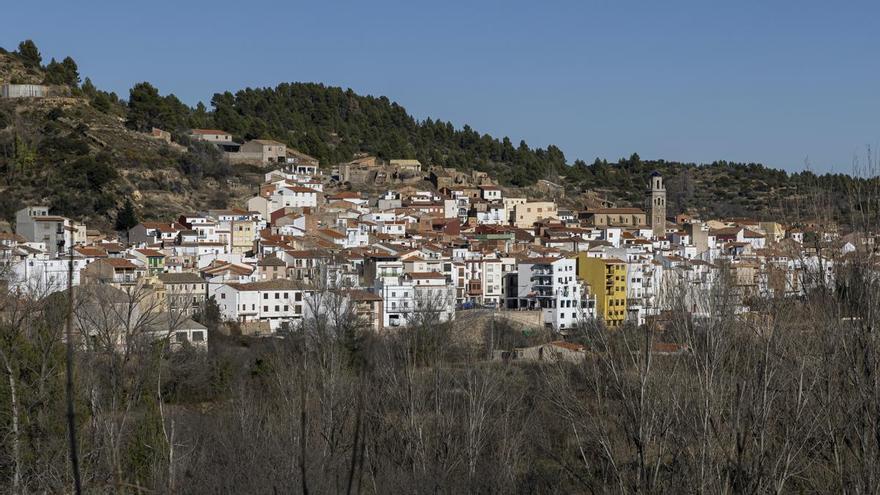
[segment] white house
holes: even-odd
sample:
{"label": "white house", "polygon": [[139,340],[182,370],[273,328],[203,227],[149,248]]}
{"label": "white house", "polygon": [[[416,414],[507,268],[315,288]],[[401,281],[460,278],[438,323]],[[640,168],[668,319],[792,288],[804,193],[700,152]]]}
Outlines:
{"label": "white house", "polygon": [[500,188],[496,186],[484,185],[479,187],[481,192],[481,196],[483,200],[490,201],[498,201],[502,200],[502,192]]}
{"label": "white house", "polygon": [[377,279],[375,290],[382,298],[384,302],[383,314],[385,327],[402,327],[420,321],[428,322],[432,321],[443,322],[451,320],[455,313],[455,287],[448,283],[445,276],[441,273],[435,272],[420,272],[418,273],[406,273],[402,277],[394,276],[384,276]]}
{"label": "white house", "polygon": [[233,283],[217,285],[213,290],[213,295],[220,309],[221,314],[225,320],[243,322],[263,321],[269,322],[271,330],[276,331],[284,324],[297,325],[309,311],[307,302],[308,292],[300,285],[292,281],[284,279],[275,279],[267,281],[238,284]]}
{"label": "white house", "polygon": [[595,298],[590,297],[587,290],[578,279],[576,269],[576,260],[567,258],[529,258],[521,261],[518,266],[517,283],[517,290],[513,304],[520,309],[542,309],[545,326],[561,331],[575,327],[580,320],[595,318]]}
{"label": "white house", "polygon": [[[9,291],[37,295],[46,295],[57,291],[66,290],[68,283],[68,259],[64,258],[49,259],[27,258],[10,264],[11,272],[8,278]],[[72,285],[76,286],[80,284],[80,271],[88,265],[91,259],[74,258]]]}

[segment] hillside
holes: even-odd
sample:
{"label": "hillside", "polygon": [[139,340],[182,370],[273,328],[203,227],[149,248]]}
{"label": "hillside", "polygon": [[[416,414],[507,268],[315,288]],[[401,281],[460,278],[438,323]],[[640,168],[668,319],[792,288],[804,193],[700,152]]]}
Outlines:
{"label": "hillside", "polygon": [[[789,220],[811,218],[824,211],[846,222],[850,217],[846,195],[866,182],[846,175],[791,174],[754,164],[720,162],[704,165],[641,159],[636,155],[613,162],[598,159],[589,165],[579,159],[570,165],[559,148],[532,149],[523,141],[515,147],[507,137],[500,139],[439,120],[417,120],[389,98],[357,95],[353,91],[311,83],[286,83],[273,87],[214,94],[210,109],[201,104],[191,109],[172,94],[164,95],[146,81],[133,87],[126,101],[96,88],[87,78],[80,84],[75,62],[68,58],[43,65],[38,53],[30,57],[0,49],[0,82],[55,83],[67,96],[33,100],[0,100],[0,217],[10,220],[16,210],[27,203],[47,203],[58,213],[82,219],[100,228],[111,228],[118,209],[130,198],[140,218],[166,218],[181,211],[239,204],[254,191],[260,170],[227,166],[212,149],[189,145],[186,133],[192,127],[220,128],[233,133],[237,140],[271,137],[318,158],[323,167],[350,160],[357,153],[371,153],[383,158],[416,158],[426,164],[485,171],[509,188],[530,186],[542,178],[565,186],[568,207],[579,207],[582,192],[620,206],[641,206],[645,179],[653,169],[664,173],[669,191],[670,214],[688,212],[711,216],[781,216]],[[154,126],[169,130],[180,145],[170,146],[145,134]]]}
{"label": "hillside", "polygon": [[[49,204],[53,212],[84,220],[88,225],[107,230],[113,229],[116,213],[130,197],[140,218],[168,218],[185,211],[208,207],[221,207],[252,194],[260,175],[251,170],[239,168],[237,175],[224,168],[219,159],[208,150],[195,148],[192,153],[181,147],[173,147],[125,127],[124,106],[112,102],[103,112],[95,107],[94,98],[75,87],[70,96],[35,99],[0,100],[0,217],[11,222],[16,210],[27,204]],[[0,74],[30,74],[27,82],[40,83],[39,72],[25,68],[17,58],[0,52]]]}
{"label": "hillside", "polygon": [[807,221],[825,216],[847,224],[855,212],[851,210],[851,196],[856,190],[877,189],[877,180],[857,179],[845,174],[816,175],[810,172],[790,173],[753,163],[746,164],[721,161],[705,164],[684,163],[661,160],[643,160],[636,154],[613,163],[598,159],[589,165],[577,160],[568,170],[565,182],[571,191],[594,190],[607,200],[620,205],[643,205],[645,178],[653,171],[659,171],[665,178],[669,204],[668,214],[690,213],[708,217],[754,217],[760,219],[776,218],[791,222]]}

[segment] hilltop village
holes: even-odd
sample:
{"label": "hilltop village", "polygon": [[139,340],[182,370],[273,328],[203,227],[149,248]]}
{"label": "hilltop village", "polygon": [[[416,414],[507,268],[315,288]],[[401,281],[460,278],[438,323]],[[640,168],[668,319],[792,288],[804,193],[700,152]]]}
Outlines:
{"label": "hilltop village", "polygon": [[[702,219],[667,215],[665,185],[659,172],[645,178],[644,208],[597,207],[566,210],[555,201],[512,194],[484,173],[429,167],[409,158],[384,162],[368,155],[327,170],[314,159],[271,139],[237,143],[223,130],[193,129],[189,138],[217,146],[231,162],[256,164],[265,170],[264,183],[240,207],[203,211],[183,211],[175,218],[137,224],[125,233],[98,232],[75,220],[52,214],[46,206],[32,205],[17,211],[14,233],[1,234],[8,289],[19,294],[46,295],[76,286],[119,292],[135,287],[152,294],[150,311],[180,311],[189,316],[214,303],[228,333],[271,336],[294,330],[303,320],[324,310],[316,295],[331,292],[377,332],[409,325],[414,319],[444,322],[470,311],[486,312],[563,335],[586,320],[613,327],[654,323],[670,312],[683,310],[698,315],[709,312],[711,289],[721,280],[734,289],[737,312],[746,314],[761,297],[798,296],[833,279],[833,260],[871,245],[870,238],[858,233],[840,234],[834,226],[815,224],[793,226],[744,218]],[[206,328],[188,318],[184,329],[174,330],[176,342],[207,346]],[[170,141],[168,134],[156,129],[153,138]],[[427,179],[434,187],[421,190],[409,184],[424,184]]]}

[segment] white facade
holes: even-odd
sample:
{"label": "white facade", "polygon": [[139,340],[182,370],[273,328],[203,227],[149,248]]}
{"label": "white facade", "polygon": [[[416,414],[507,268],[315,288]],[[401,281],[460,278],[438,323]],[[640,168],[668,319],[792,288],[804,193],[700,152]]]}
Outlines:
{"label": "white facade", "polygon": [[[47,295],[51,293],[67,289],[68,279],[69,260],[64,258],[56,259],[40,259],[31,258],[11,263],[11,273],[9,279],[9,291],[37,295]],[[72,285],[76,286],[80,285],[80,270],[86,267],[90,260],[80,259],[73,259],[74,267],[73,272]]]}
{"label": "white facade", "polygon": [[587,290],[577,278],[576,267],[576,260],[563,258],[555,259],[542,258],[521,261],[518,268],[517,307],[527,309],[542,309],[544,325],[560,331],[573,328],[582,320],[595,318],[595,300],[588,296]]}
{"label": "white facade", "polygon": [[244,284],[221,284],[211,288],[224,320],[241,322],[264,321],[269,322],[271,330],[275,331],[285,323],[296,325],[308,314],[308,292],[285,280],[273,280],[273,281]]}
{"label": "white facade", "polygon": [[435,320],[440,323],[453,319],[455,314],[455,299],[454,286],[448,283],[445,277],[439,276],[421,277],[416,274],[399,277],[389,276],[378,278],[376,282],[375,292],[382,297],[384,306],[383,310],[384,326],[389,327],[404,327],[424,317],[426,321]]}

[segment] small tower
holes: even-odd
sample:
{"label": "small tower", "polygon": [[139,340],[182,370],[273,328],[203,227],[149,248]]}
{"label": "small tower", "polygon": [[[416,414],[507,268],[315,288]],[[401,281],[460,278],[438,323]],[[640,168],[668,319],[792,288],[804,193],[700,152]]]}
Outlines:
{"label": "small tower", "polygon": [[650,213],[650,224],[653,234],[657,238],[661,238],[665,237],[666,218],[666,191],[661,174],[657,171],[651,172],[649,186],[647,192],[648,209]]}

